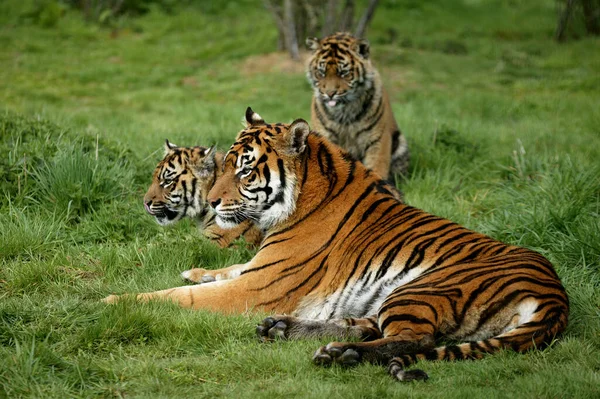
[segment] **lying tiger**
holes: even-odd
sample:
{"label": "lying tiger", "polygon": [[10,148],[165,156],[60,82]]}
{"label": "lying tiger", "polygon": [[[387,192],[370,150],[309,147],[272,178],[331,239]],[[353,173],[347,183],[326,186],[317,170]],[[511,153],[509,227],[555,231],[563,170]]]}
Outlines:
{"label": "lying tiger", "polygon": [[208,204],[206,198],[216,179],[222,169],[223,153],[217,152],[214,148],[196,147],[178,147],[166,140],[165,145],[165,155],[154,170],[151,184],[144,198],[144,205],[147,212],[162,226],[172,224],[186,217],[193,219],[205,236],[216,243],[221,247],[229,247],[239,236],[243,236],[248,244],[258,246],[262,239],[262,233],[249,219],[230,229],[223,229],[215,223],[215,212]]}
{"label": "lying tiger", "polygon": [[[420,359],[441,360],[479,358],[484,354],[507,348],[521,352],[546,345],[566,328],[569,306],[565,291],[549,260],[532,250],[505,244],[400,202],[395,197],[389,184],[337,146],[310,130],[306,121],[298,119],[291,124],[268,124],[249,108],[246,115],[247,128],[241,131],[225,157],[223,171],[208,195],[208,200],[216,211],[218,224],[227,228],[249,218],[267,233],[255,257],[247,263],[204,273],[217,282],[174,288],[136,295],[139,300],[163,298],[177,302],[184,307],[234,313],[255,309],[284,314],[266,318],[256,329],[262,339],[336,336],[341,339],[358,338],[363,342],[333,342],[316,350],[314,363],[352,365],[362,361],[388,364],[389,374],[401,381],[428,378],[423,371],[405,369]],[[436,338],[459,340],[460,344],[435,347]],[[104,301],[113,303],[118,296],[109,296]]]}
{"label": "lying tiger", "polygon": [[311,123],[314,129],[345,149],[352,155],[385,179],[390,175],[405,175],[409,164],[409,153],[407,141],[397,126],[388,96],[383,87],[379,73],[371,64],[369,43],[365,40],[358,39],[347,33],[337,33],[322,39],[308,38],[306,44],[314,52],[308,62],[307,77],[314,91],[311,109]]}

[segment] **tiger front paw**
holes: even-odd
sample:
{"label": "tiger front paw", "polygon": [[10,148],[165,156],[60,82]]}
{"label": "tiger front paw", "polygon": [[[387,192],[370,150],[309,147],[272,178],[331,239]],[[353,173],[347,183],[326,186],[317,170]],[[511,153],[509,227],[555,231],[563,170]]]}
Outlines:
{"label": "tiger front paw", "polygon": [[264,342],[273,341],[277,339],[282,339],[284,340],[289,338],[289,330],[294,322],[293,317],[281,315],[276,315],[265,318],[256,328],[256,333],[260,340]]}
{"label": "tiger front paw", "polygon": [[194,269],[187,270],[181,273],[181,276],[184,281],[197,284],[201,283],[205,283],[212,282],[216,281],[216,277],[211,274],[208,270],[200,268],[192,268]]}

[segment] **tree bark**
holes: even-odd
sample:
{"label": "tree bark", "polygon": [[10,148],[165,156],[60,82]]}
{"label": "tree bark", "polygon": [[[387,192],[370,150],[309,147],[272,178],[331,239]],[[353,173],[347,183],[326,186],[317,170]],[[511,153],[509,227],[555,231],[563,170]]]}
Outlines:
{"label": "tree bark", "polygon": [[264,4],[265,8],[269,11],[277,27],[278,33],[278,39],[277,48],[280,52],[287,49],[285,35],[285,26],[283,21],[282,12],[281,8],[275,5],[272,1],[268,0],[264,0]]}
{"label": "tree bark", "polygon": [[373,16],[376,8],[378,4],[379,0],[370,0],[369,4],[365,12],[359,21],[357,27],[355,31],[355,36],[359,38],[364,37],[367,27]]}
{"label": "tree bark", "polygon": [[575,0],[567,0],[565,8],[560,14],[557,28],[555,34],[555,39],[560,42],[565,40],[567,27],[575,4]]}
{"label": "tree bark", "polygon": [[336,18],[337,4],[337,0],[328,0],[325,11],[325,20],[322,29],[322,37],[328,36],[332,34],[335,28]]}
{"label": "tree bark", "polygon": [[351,31],[353,24],[354,17],[355,1],[353,0],[346,0],[345,4],[340,16],[338,26],[338,31],[346,32]]}
{"label": "tree bark", "polygon": [[598,36],[600,33],[600,1],[588,0],[581,0],[584,16],[586,31],[589,34]]}
{"label": "tree bark", "polygon": [[298,42],[296,35],[296,22],[294,16],[294,10],[292,0],[284,0],[284,14],[285,34],[287,47],[291,57],[294,60],[300,60]]}
{"label": "tree bark", "polygon": [[[299,43],[303,43],[307,37],[320,35],[316,32],[321,31],[321,37],[328,36],[338,31],[351,31],[356,10],[356,0],[344,0],[343,5],[337,0],[263,0],[264,7],[270,12],[278,31],[278,50],[286,50],[294,60],[300,59],[299,50]],[[364,36],[366,28],[371,20],[379,1],[375,0],[370,1],[360,21],[355,35],[359,37]]]}

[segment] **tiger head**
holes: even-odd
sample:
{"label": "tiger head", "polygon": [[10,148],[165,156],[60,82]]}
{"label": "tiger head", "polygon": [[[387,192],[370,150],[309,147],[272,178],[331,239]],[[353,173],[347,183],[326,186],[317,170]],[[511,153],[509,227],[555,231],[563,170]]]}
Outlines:
{"label": "tiger head", "polygon": [[223,173],[216,181],[208,196],[209,203],[216,210],[217,222],[221,227],[230,228],[247,219],[253,220],[261,229],[266,230],[287,218],[295,209],[295,204],[298,196],[297,179],[297,170],[306,150],[306,142],[310,129],[306,121],[299,119],[290,124],[268,124],[249,107],[246,112],[246,128],[239,133],[236,140],[225,156],[223,163]]}
{"label": "tiger head", "polygon": [[347,33],[337,33],[322,39],[308,38],[305,43],[313,52],[308,64],[307,77],[314,90],[316,98],[321,100],[329,109],[356,100],[372,83],[372,69],[369,57],[369,44],[366,40],[358,39]]}
{"label": "tiger head", "polygon": [[144,198],[144,205],[147,212],[154,217],[160,225],[166,225],[176,222],[185,217],[202,217],[209,209],[206,197],[216,177],[216,152],[214,147],[207,148],[203,147],[178,147],[167,140],[165,144],[165,156],[159,163],[154,171],[151,185]]}

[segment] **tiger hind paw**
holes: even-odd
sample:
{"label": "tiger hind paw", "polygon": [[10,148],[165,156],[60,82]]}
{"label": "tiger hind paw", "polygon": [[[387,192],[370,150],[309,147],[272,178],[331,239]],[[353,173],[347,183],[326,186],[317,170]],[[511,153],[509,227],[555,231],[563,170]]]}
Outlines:
{"label": "tiger hind paw", "polygon": [[349,367],[357,365],[361,360],[360,354],[355,350],[351,348],[345,348],[335,343],[331,343],[325,346],[320,347],[315,353],[312,360],[314,364],[322,366],[329,366],[333,364],[338,364],[342,366]]}
{"label": "tiger hind paw", "polygon": [[286,333],[289,327],[289,323],[286,316],[269,316],[262,321],[256,328],[256,332],[258,336],[261,341],[266,342],[273,341],[277,339],[284,340],[288,338]]}

